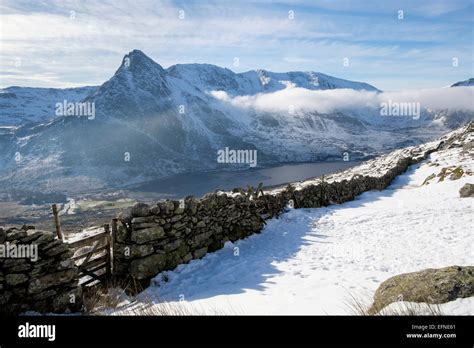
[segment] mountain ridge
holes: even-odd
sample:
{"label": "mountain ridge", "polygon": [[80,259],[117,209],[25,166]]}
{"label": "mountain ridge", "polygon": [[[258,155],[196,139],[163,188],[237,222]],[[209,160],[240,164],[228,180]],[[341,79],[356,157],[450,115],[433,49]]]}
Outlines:
{"label": "mountain ridge", "polygon": [[[244,169],[242,165],[218,164],[216,158],[217,151],[225,148],[258,151],[258,166],[274,165],[284,162],[305,162],[341,159],[344,153],[350,153],[350,159],[358,159],[383,153],[392,149],[427,141],[462,124],[472,116],[468,114],[423,110],[419,119],[405,118],[381,118],[379,110],[373,107],[358,109],[347,108],[324,113],[313,110],[293,113],[260,111],[250,108],[238,108],[214,97],[209,90],[223,90],[231,96],[264,95],[298,89],[314,91],[353,87],[363,91],[370,86],[375,94],[380,90],[367,84],[334,78],[318,73],[273,73],[263,70],[241,73],[235,73],[228,69],[210,65],[175,65],[166,69],[137,49],[125,55],[114,75],[100,86],[89,90],[82,102],[95,104],[94,118],[59,116],[47,123],[38,122],[15,128],[0,128],[0,144],[4,151],[0,155],[0,182],[8,187],[48,187],[52,179],[60,182],[62,189],[69,190],[78,185],[93,187],[121,186],[179,173],[219,169]],[[56,101],[61,103],[63,95],[59,94]]]}

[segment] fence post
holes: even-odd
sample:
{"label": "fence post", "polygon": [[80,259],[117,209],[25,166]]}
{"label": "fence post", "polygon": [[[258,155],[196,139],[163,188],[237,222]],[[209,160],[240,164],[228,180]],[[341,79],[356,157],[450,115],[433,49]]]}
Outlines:
{"label": "fence post", "polygon": [[117,218],[113,218],[111,224],[112,227],[111,232],[111,259],[112,273],[112,277],[115,277],[116,274],[115,269],[114,256],[117,231]]}
{"label": "fence post", "polygon": [[111,254],[112,254],[111,249],[111,235],[110,228],[109,224],[104,224],[104,228],[106,236],[107,243],[106,258],[106,275],[109,280],[112,275],[112,264],[111,266],[112,261]]}
{"label": "fence post", "polygon": [[54,220],[57,236],[60,240],[63,240],[63,235],[60,226],[60,222],[57,207],[56,203],[52,205],[52,210],[54,218]]}

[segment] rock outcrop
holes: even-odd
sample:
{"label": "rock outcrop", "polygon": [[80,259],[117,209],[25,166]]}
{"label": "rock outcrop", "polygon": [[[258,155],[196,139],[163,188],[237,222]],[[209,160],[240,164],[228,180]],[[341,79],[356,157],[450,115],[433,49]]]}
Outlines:
{"label": "rock outcrop", "polygon": [[466,197],[473,197],[474,195],[474,184],[466,183],[459,191],[461,197],[465,198]]}
{"label": "rock outcrop", "polygon": [[374,302],[369,312],[375,314],[391,303],[399,301],[403,301],[434,304],[438,304],[452,301],[458,298],[464,298],[474,296],[474,266],[451,266],[446,268],[436,269],[428,269],[417,272],[401,274],[388,279],[381,284],[376,291],[374,298]]}

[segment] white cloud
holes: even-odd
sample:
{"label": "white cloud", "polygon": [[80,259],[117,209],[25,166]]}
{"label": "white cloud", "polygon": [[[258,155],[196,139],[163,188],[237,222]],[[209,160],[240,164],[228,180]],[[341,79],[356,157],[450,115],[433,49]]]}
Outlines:
{"label": "white cloud", "polygon": [[441,109],[464,110],[474,111],[474,87],[457,87],[455,88],[445,88],[381,93],[348,89],[342,89],[315,91],[302,88],[290,88],[270,93],[263,93],[250,96],[242,96],[232,97],[223,91],[214,91],[210,93],[214,98],[239,108],[251,108],[259,111],[288,113],[290,108],[298,112],[317,111],[321,113],[326,113],[339,110],[370,108],[378,108],[382,103],[390,101],[398,103],[420,103],[420,107],[436,110]]}
{"label": "white cloud", "polygon": [[[427,12],[446,13],[468,6],[457,0],[448,1],[438,0],[434,4],[416,5],[408,0],[403,0],[409,21],[395,21],[396,10],[401,6],[397,0],[381,4],[376,1],[287,1],[271,5],[259,0],[245,3],[226,1],[184,2],[160,0],[98,0],[82,1],[66,0],[32,1],[2,0],[0,7],[0,71],[10,66],[17,56],[25,63],[18,72],[22,77],[0,76],[2,87],[14,84],[29,85],[32,75],[51,75],[54,79],[40,80],[34,85],[52,86],[102,83],[113,74],[125,54],[135,48],[140,49],[164,66],[180,63],[209,63],[233,69],[233,57],[240,57],[241,66],[235,70],[242,71],[261,68],[277,71],[321,71],[331,75],[373,83],[381,80],[377,87],[384,89],[398,88],[404,84],[383,83],[393,74],[401,77],[417,87],[442,85],[471,77],[472,61],[464,29],[467,25],[461,21],[417,21],[412,15],[420,16]],[[451,57],[459,57],[460,65],[455,69],[431,72],[440,67],[451,67]],[[295,20],[289,20],[288,12],[290,8],[295,10]],[[342,60],[345,56],[350,59],[350,67],[343,67]],[[430,43],[426,45],[412,47],[412,42]],[[185,19],[179,19],[179,10],[185,10]],[[75,11],[74,19],[70,19],[70,11]]]}

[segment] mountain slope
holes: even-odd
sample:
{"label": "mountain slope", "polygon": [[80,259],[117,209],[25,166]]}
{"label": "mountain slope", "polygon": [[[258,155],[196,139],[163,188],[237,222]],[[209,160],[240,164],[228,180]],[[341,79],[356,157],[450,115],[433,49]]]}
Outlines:
{"label": "mountain slope", "polygon": [[61,103],[65,100],[68,102],[79,102],[95,91],[97,87],[86,87],[62,89],[54,88],[7,87],[9,88],[0,89],[0,126],[17,126],[32,123],[45,122],[57,117],[55,113],[55,107],[56,103]]}
{"label": "mountain slope", "polygon": [[264,166],[284,162],[340,159],[347,152],[352,160],[379,154],[394,148],[414,144],[432,139],[472,119],[472,113],[422,109],[419,120],[410,117],[394,118],[382,118],[377,104],[357,108],[347,107],[325,112],[313,110],[297,110],[293,113],[278,111],[273,112],[235,105],[227,100],[216,98],[215,91],[245,101],[261,96],[284,99],[287,92],[308,91],[312,93],[341,92],[349,99],[353,93],[377,95],[379,90],[367,84],[339,79],[318,73],[273,73],[262,70],[237,74],[229,70],[206,64],[193,64],[177,65],[165,69],[137,49],[125,56],[115,74],[100,87],[88,89],[83,102],[95,106],[95,118],[62,116],[43,124],[27,124],[17,128],[0,128],[0,181],[7,187],[31,187],[47,189],[53,179],[57,188],[65,191],[126,185],[178,173],[202,170],[225,169],[231,170],[249,168],[248,164],[222,164],[217,162],[217,151],[227,148],[238,150],[258,150],[258,166]]}

